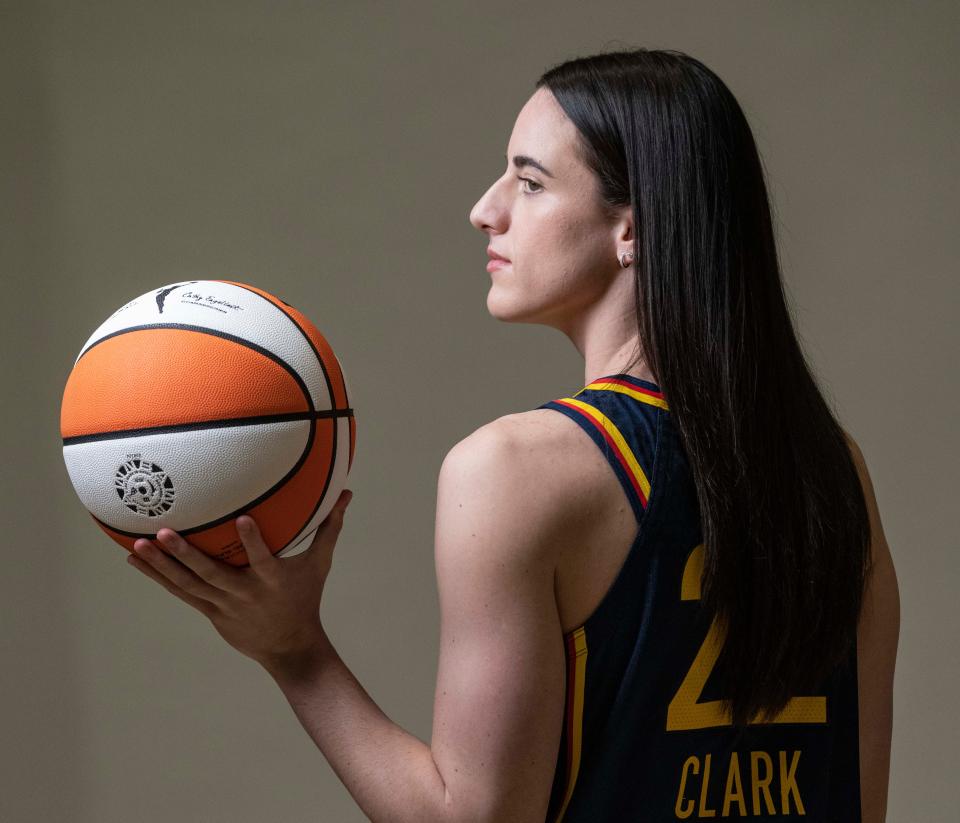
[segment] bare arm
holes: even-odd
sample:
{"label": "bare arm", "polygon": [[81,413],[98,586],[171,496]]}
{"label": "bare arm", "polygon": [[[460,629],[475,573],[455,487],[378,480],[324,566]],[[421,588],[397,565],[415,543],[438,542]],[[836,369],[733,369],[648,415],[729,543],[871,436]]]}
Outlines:
{"label": "bare arm", "polygon": [[443,781],[434,763],[430,747],[387,717],[359,683],[324,634],[319,639],[312,654],[274,666],[265,667],[287,698],[296,716],[354,799],[372,822],[393,821],[397,823],[436,823],[453,819],[445,808]]}
{"label": "bare arm", "polygon": [[862,483],[871,525],[871,565],[858,631],[858,692],[860,723],[860,766],[862,823],[884,823],[886,816],[892,731],[894,673],[899,634],[900,614],[899,588],[890,550],[883,531],[875,494],[863,454],[853,439],[846,435]]}
{"label": "bare arm", "polygon": [[565,524],[557,515],[570,507],[560,506],[552,495],[531,441],[512,439],[509,425],[495,420],[454,446],[441,468],[438,492],[435,552],[441,611],[441,636],[431,745],[427,745],[392,722],[369,697],[323,635],[310,653],[268,668],[300,720],[348,790],[371,820],[425,823],[526,823],[545,819],[562,727],[565,680],[562,633],[554,595],[554,547]]}

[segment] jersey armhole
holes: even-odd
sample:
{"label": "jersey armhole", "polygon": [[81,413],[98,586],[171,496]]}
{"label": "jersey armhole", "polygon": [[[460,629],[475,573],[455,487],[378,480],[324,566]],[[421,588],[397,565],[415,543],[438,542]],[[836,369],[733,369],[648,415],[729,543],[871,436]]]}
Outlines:
{"label": "jersey armhole", "polygon": [[644,519],[651,493],[651,478],[655,476],[661,441],[662,412],[657,412],[654,441],[648,475],[641,464],[640,459],[626,436],[617,425],[599,406],[572,398],[563,398],[542,403],[538,408],[546,408],[558,411],[574,421],[595,443],[614,472],[625,492],[634,513],[639,528]]}

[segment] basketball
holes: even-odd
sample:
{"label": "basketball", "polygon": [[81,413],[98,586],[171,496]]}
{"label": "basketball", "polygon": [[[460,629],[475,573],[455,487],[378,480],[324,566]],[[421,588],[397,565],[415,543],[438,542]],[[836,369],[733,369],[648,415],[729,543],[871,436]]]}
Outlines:
{"label": "basketball", "polygon": [[82,347],[64,386],[60,422],[64,460],[73,488],[99,528],[130,552],[137,538],[155,539],[159,528],[170,527],[203,552],[237,567],[249,564],[234,521],[241,513],[253,517],[273,554],[290,556],[305,550],[346,484],[355,451],[356,424],[346,375],[326,338],[301,312],[263,289],[231,280],[195,280],[170,284],[146,293],[118,308],[97,328]]}

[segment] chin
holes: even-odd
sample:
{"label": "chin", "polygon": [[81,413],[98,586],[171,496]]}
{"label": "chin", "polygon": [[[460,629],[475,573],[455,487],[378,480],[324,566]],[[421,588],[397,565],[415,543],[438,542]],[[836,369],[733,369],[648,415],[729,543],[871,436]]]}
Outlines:
{"label": "chin", "polygon": [[525,318],[524,307],[514,297],[506,295],[494,284],[488,292],[486,303],[488,313],[496,319],[506,322],[522,322]]}
{"label": "chin", "polygon": [[488,312],[492,317],[503,322],[526,323],[547,323],[545,318],[546,314],[543,307],[528,304],[516,299],[516,295],[509,296],[499,291],[495,284],[488,293],[486,304]]}

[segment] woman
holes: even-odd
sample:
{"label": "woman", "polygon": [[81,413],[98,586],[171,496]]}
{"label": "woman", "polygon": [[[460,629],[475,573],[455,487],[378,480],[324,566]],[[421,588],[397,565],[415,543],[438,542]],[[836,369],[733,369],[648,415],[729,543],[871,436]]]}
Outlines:
{"label": "woman", "polygon": [[304,557],[272,558],[246,517],[237,521],[252,564],[250,580],[211,564],[167,529],[160,534],[195,575],[158,556],[147,573],[208,614],[227,641],[265,666],[356,801],[372,820],[649,821],[735,817],[876,822],[885,818],[899,602],[896,578],[863,456],[826,405],[800,351],[784,299],[761,163],[743,113],[724,83],[703,64],[679,52],[637,49],[571,60],[546,72],[518,116],[507,149],[507,168],[471,210],[471,223],[489,237],[489,311],[502,321],[544,323],[565,333],[586,361],[583,389],[484,426],[451,449],[440,471],[435,545],[442,623],[432,742],[429,746],[388,720],[334,651],[316,616],[344,508],[339,504]]}

